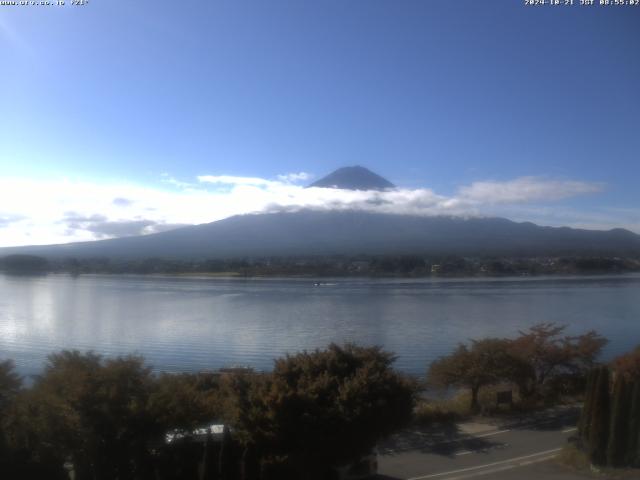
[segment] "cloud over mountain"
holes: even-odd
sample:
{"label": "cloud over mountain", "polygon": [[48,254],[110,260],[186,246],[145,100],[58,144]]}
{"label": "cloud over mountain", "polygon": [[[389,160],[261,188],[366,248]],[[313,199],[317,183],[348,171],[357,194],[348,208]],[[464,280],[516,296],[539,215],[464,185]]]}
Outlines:
{"label": "cloud over mountain", "polygon": [[580,195],[600,192],[603,188],[602,184],[577,181],[547,179],[529,176],[506,181],[482,181],[474,182],[470,185],[461,187],[458,191],[458,198],[467,202],[483,204],[493,204],[524,203],[532,201],[553,201]]}
{"label": "cloud over mountain", "polygon": [[[344,210],[355,209],[373,212],[430,216],[437,215],[457,215],[468,216],[499,215],[515,218],[509,213],[521,211],[524,206],[535,207],[580,195],[597,193],[603,189],[602,185],[588,182],[534,177],[522,177],[504,181],[484,180],[460,186],[450,194],[441,194],[429,189],[350,190],[335,188],[303,187],[312,176],[304,172],[277,175],[276,179],[253,177],[202,174],[191,180],[176,179],[164,173],[155,187],[143,186],[128,182],[91,182],[71,180],[38,180],[19,178],[0,178],[0,205],[4,205],[0,217],[0,246],[32,244],[60,243],[152,233],[188,224],[205,223],[243,213],[313,210]],[[630,223],[627,215],[625,224],[615,224],[617,218],[611,217],[611,226],[622,226],[638,230],[640,225]],[[575,212],[584,227],[586,212]],[[546,223],[538,217],[537,222]]]}
{"label": "cloud over mountain", "polygon": [[67,235],[71,237],[75,236],[77,231],[84,232],[89,232],[93,233],[96,239],[132,236],[161,232],[187,225],[188,224],[168,224],[152,220],[139,218],[128,220],[110,220],[104,215],[96,214],[88,216],[80,215],[75,212],[66,212],[63,219],[59,221],[67,227]]}

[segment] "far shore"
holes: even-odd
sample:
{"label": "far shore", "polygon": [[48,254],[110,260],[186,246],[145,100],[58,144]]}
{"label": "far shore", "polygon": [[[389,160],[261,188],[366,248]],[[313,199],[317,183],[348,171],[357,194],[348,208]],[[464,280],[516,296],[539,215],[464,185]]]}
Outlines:
{"label": "far shore", "polygon": [[373,281],[382,280],[432,281],[536,281],[550,279],[563,280],[578,279],[597,279],[635,277],[640,277],[640,271],[622,272],[570,273],[564,272],[536,274],[512,275],[466,274],[432,275],[419,276],[411,275],[377,275],[349,274],[319,275],[310,273],[306,274],[288,274],[268,273],[248,274],[240,272],[175,272],[167,273],[157,272],[149,273],[127,272],[71,272],[57,271],[33,273],[16,273],[4,272],[0,270],[0,275],[20,277],[42,277],[47,275],[81,277],[88,276],[137,277],[156,278],[211,279],[249,280],[271,279],[276,280],[307,280],[318,286],[330,286],[332,281],[349,280]]}

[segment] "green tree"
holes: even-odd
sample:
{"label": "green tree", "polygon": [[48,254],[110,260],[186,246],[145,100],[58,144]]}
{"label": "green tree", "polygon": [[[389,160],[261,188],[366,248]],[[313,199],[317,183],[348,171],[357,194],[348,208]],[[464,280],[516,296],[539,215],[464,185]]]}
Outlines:
{"label": "green tree", "polygon": [[609,371],[607,367],[601,367],[599,370],[594,393],[591,421],[589,431],[588,455],[593,464],[598,465],[606,465],[606,454],[608,442],[610,414]]}
{"label": "green tree", "polygon": [[7,473],[16,473],[18,451],[14,436],[16,424],[14,407],[22,386],[22,379],[16,374],[13,361],[8,360],[0,362],[0,471]]}
{"label": "green tree", "polygon": [[640,377],[635,382],[629,385],[629,389],[631,392],[631,397],[629,413],[628,426],[627,451],[625,459],[626,466],[640,466]]}
{"label": "green tree", "polygon": [[203,471],[202,480],[219,480],[220,477],[219,472],[219,457],[220,445],[214,441],[213,437],[210,433],[207,437],[204,447]]}
{"label": "green tree", "polygon": [[107,479],[117,478],[122,479],[133,478],[134,474],[143,476],[150,471],[149,459],[147,455],[147,441],[160,433],[146,410],[152,379],[150,370],[138,356],[104,360],[98,355],[73,351],[64,351],[49,356],[43,375],[34,384],[33,393],[39,405],[34,420],[38,422],[37,433],[41,440],[56,446],[58,455],[63,458],[71,458],[78,478]]}
{"label": "green tree", "polygon": [[609,436],[607,451],[607,464],[616,467],[624,466],[627,451],[629,411],[629,398],[627,384],[624,377],[618,374],[614,386],[611,408],[611,414]]}
{"label": "green tree", "polygon": [[259,456],[255,444],[251,442],[246,444],[242,455],[241,476],[241,480],[259,480],[260,469]]}
{"label": "green tree", "polygon": [[222,438],[220,447],[218,468],[219,474],[221,480],[232,480],[234,477],[234,473],[236,465],[236,460],[235,456],[234,443],[229,430],[228,426],[225,425],[223,429]]}
{"label": "green tree", "polygon": [[468,388],[471,393],[471,402],[470,407],[472,411],[477,411],[479,407],[478,399],[480,389],[484,386],[490,385],[513,376],[518,364],[510,349],[510,341],[505,339],[488,338],[480,340],[473,340],[469,346],[460,344],[452,354],[442,357],[431,364],[427,377],[430,384],[436,386],[454,386]]}
{"label": "green tree", "polygon": [[593,412],[593,399],[595,396],[595,391],[597,383],[597,378],[599,371],[598,369],[592,369],[589,373],[587,377],[584,402],[579,422],[578,432],[584,444],[588,443],[590,425]]}
{"label": "green tree", "polygon": [[2,419],[20,391],[22,384],[22,379],[15,371],[15,366],[12,360],[7,360],[0,362],[0,419]]}
{"label": "green tree", "polygon": [[0,259],[0,269],[3,269],[6,273],[15,274],[38,274],[46,272],[49,266],[47,260],[42,257],[32,255],[18,254],[6,256]]}
{"label": "green tree", "polygon": [[407,423],[411,417],[416,391],[415,383],[394,371],[391,366],[396,357],[376,347],[366,348],[350,344],[343,346],[332,344],[327,349],[301,353],[276,360],[273,373],[263,378],[244,378],[231,384],[233,395],[242,407],[235,410],[239,413],[237,424],[270,461],[264,464],[269,471],[281,464],[276,460],[285,456],[290,466],[297,471],[299,478],[321,478],[328,469],[347,463],[370,451],[380,438],[389,434]]}
{"label": "green tree", "polygon": [[186,373],[176,374],[169,374],[163,373],[154,380],[149,399],[149,407],[150,413],[159,425],[165,430],[176,428],[188,430],[192,430],[204,424],[208,424],[222,417],[222,401],[219,377],[211,373],[204,373],[190,374]]}

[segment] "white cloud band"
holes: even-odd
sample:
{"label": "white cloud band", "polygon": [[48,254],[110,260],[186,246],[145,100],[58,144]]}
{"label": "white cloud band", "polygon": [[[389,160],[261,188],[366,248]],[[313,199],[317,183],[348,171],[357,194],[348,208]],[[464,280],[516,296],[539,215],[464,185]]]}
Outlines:
{"label": "white cloud band", "polygon": [[278,176],[279,180],[221,175],[200,175],[197,183],[183,182],[164,174],[160,180],[171,187],[147,187],[126,183],[104,183],[63,180],[0,179],[0,246],[57,243],[157,232],[179,225],[211,222],[236,214],[314,209],[358,209],[383,213],[422,215],[499,215],[510,216],[510,212],[517,212],[517,205],[533,205],[601,191],[602,185],[585,182],[523,177],[503,182],[483,181],[460,187],[454,195],[448,196],[438,194],[429,189],[400,189],[385,191],[359,191],[318,188],[305,188],[293,183],[308,179],[309,175],[303,172]]}
{"label": "white cloud band", "polygon": [[557,180],[534,177],[522,177],[507,181],[483,181],[475,182],[468,186],[460,187],[458,194],[461,199],[472,203],[489,204],[524,203],[534,201],[554,201],[578,195],[600,192],[603,188],[602,184],[577,181]]}

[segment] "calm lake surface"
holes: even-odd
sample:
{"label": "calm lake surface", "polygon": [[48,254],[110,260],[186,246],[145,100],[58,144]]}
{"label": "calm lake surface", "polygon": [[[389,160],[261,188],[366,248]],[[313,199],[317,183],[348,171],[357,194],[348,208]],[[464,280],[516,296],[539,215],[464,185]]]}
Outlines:
{"label": "calm lake surface", "polygon": [[640,275],[585,277],[545,277],[474,279],[322,279],[320,285],[309,279],[257,279],[95,275],[25,277],[0,275],[0,359],[12,358],[23,376],[40,372],[48,353],[64,349],[92,350],[110,356],[133,353],[141,354],[159,371],[198,371],[239,364],[269,371],[274,358],[285,353],[325,346],[329,343],[351,341],[366,345],[379,345],[398,354],[397,368],[422,377],[430,361],[451,351],[457,343],[485,336],[515,336],[520,330],[544,320],[568,325],[568,333],[577,334],[593,328],[611,340],[604,353],[606,359],[640,344]]}

